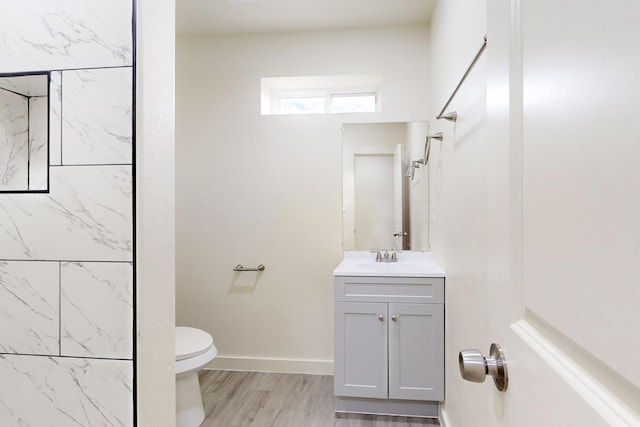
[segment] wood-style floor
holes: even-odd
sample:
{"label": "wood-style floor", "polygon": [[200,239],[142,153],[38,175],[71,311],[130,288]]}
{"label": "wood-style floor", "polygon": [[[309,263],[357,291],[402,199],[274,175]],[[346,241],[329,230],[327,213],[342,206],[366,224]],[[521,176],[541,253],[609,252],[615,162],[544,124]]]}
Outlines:
{"label": "wood-style floor", "polygon": [[350,414],[334,414],[333,376],[223,371],[205,370],[200,373],[200,381],[206,415],[201,427],[382,427],[439,426],[438,420],[418,418]]}

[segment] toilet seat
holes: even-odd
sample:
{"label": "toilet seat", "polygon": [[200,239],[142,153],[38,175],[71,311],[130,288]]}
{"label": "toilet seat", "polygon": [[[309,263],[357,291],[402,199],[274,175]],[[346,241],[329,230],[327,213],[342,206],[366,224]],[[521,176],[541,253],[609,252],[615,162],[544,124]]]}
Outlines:
{"label": "toilet seat", "polygon": [[192,358],[208,352],[213,345],[213,339],[210,334],[197,328],[187,327],[176,327],[175,340],[176,361]]}

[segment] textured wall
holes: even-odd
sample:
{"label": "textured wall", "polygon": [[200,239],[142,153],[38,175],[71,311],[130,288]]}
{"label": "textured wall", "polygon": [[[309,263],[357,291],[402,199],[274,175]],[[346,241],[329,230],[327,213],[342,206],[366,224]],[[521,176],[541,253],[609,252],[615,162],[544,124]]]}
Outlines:
{"label": "textured wall", "polygon": [[[333,270],[342,259],[342,123],[383,122],[425,120],[429,110],[429,46],[428,27],[407,27],[227,36],[179,39],[177,46],[176,243],[177,290],[176,295],[177,323],[199,327],[211,333],[218,348],[217,366],[256,370],[276,370],[310,372],[332,372],[333,352]],[[338,74],[381,74],[383,79],[382,112],[323,115],[260,116],[260,77]],[[232,268],[240,262],[246,266],[266,265],[264,273],[233,273]]]}
{"label": "textured wall", "polygon": [[2,9],[10,12],[0,15],[0,36],[1,74],[51,70],[50,107],[50,186],[47,194],[0,194],[0,376],[7,387],[0,388],[0,424],[37,426],[96,425],[133,425],[134,324],[133,207],[132,153],[133,63],[132,1],[103,2],[94,0],[69,0],[3,4]]}
{"label": "textured wall", "polygon": [[[448,426],[486,426],[485,412],[489,404],[490,394],[461,379],[457,361],[459,351],[466,348],[486,349],[487,345],[487,241],[486,134],[486,52],[484,53],[456,95],[447,111],[457,111],[459,119],[456,123],[440,120],[432,121],[432,132],[444,132],[443,142],[434,141],[430,164],[430,240],[434,259],[446,270],[445,357],[446,397],[441,410]],[[447,0],[436,3],[431,29],[432,45],[432,92],[434,96],[433,117],[440,112],[479,48],[486,30],[486,3],[469,0]]]}
{"label": "textured wall", "polygon": [[136,367],[137,417],[139,426],[168,427],[175,426],[175,267],[174,138],[175,63],[174,59],[175,29],[175,0],[137,0],[137,7],[136,99],[136,177],[137,199],[136,203],[137,241],[136,249],[137,301],[137,342]]}

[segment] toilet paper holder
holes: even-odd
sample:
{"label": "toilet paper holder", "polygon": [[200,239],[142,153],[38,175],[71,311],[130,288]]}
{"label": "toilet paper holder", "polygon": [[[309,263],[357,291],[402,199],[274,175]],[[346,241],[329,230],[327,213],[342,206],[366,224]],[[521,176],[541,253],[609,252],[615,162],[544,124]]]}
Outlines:
{"label": "toilet paper holder", "polygon": [[263,264],[259,264],[257,267],[253,268],[249,268],[245,267],[241,264],[237,264],[233,269],[233,271],[239,272],[248,271],[263,271],[265,270],[265,266]]}

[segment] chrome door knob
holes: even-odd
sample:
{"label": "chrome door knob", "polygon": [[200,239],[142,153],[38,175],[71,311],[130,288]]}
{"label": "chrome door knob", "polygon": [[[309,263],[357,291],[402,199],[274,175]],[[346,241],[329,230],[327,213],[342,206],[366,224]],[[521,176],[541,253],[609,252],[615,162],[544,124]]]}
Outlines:
{"label": "chrome door knob", "polygon": [[474,382],[484,382],[487,374],[493,376],[494,383],[499,391],[506,391],[508,384],[508,376],[506,364],[503,351],[498,344],[492,343],[490,349],[490,357],[486,359],[479,350],[474,349],[468,350],[464,350],[459,353],[459,368],[463,379]]}
{"label": "chrome door knob", "polygon": [[486,359],[482,353],[482,352],[476,349],[471,349],[467,350],[464,350],[459,353],[459,365],[462,378],[472,382],[484,382],[487,372]]}

